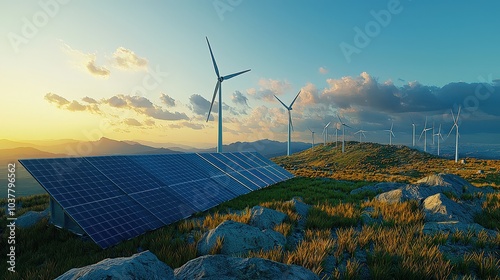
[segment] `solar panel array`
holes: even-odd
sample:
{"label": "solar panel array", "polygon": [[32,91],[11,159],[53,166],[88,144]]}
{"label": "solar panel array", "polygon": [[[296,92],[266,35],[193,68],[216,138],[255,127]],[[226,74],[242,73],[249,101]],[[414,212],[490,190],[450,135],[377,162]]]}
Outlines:
{"label": "solar panel array", "polygon": [[250,152],[214,153],[113,156],[60,158],[48,159],[27,159],[19,161],[63,209],[89,236],[93,241],[103,248],[111,246],[144,233],[186,218],[196,212],[203,211],[239,196],[291,178],[292,174],[258,153]]}

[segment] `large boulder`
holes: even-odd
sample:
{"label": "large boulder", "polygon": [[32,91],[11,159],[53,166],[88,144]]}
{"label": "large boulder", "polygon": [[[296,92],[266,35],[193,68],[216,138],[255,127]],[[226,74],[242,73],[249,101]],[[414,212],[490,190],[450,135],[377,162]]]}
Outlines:
{"label": "large boulder", "polygon": [[466,233],[470,231],[476,234],[482,231],[486,232],[489,236],[494,237],[497,235],[497,231],[487,229],[476,223],[466,223],[455,221],[450,221],[446,222],[429,222],[424,224],[422,231],[423,233],[432,235],[440,232],[453,233],[459,231]]}
{"label": "large boulder", "polygon": [[307,217],[308,212],[311,206],[303,202],[303,199],[299,197],[295,197],[290,200],[290,201],[294,206],[295,207],[295,211],[303,218]]}
{"label": "large boulder", "polygon": [[222,238],[223,240],[222,247],[220,253],[228,255],[240,254],[244,254],[250,251],[269,250],[279,246],[284,247],[286,240],[282,234],[268,229],[264,230],[245,224],[229,220],[225,221],[215,228],[205,233],[198,242],[197,249],[199,255],[205,255],[209,254],[211,249],[215,246],[218,238]]}
{"label": "large boulder", "polygon": [[175,275],[177,280],[229,280],[248,279],[271,280],[289,279],[304,280],[319,280],[318,276],[313,273],[309,270],[303,267],[295,265],[287,265],[269,260],[258,258],[244,258],[232,257],[224,255],[207,255],[191,260],[179,268],[175,269]]}
{"label": "large boulder", "polygon": [[29,211],[17,218],[16,222],[16,226],[20,228],[28,228],[33,226],[39,222],[43,219],[49,217],[50,211],[48,207],[47,209],[41,212],[33,211]]}
{"label": "large boulder", "polygon": [[152,253],[148,251],[145,251],[129,257],[125,257],[110,259],[106,259],[98,263],[80,268],[73,268],[60,276],[55,280],[102,280],[139,279],[150,280],[171,279],[176,280],[173,271],[169,266],[162,262]]}
{"label": "large boulder", "polygon": [[463,193],[467,188],[474,187],[468,182],[459,176],[452,174],[438,173],[440,174],[434,174],[421,179],[416,183],[432,186],[448,187],[454,189],[458,193]]}
{"label": "large boulder", "polygon": [[472,223],[474,219],[473,218],[474,212],[469,210],[461,204],[454,201],[448,198],[444,195],[440,193],[427,197],[423,202],[422,207],[425,214],[425,222],[437,222],[456,221],[466,223]]}
{"label": "large boulder", "polygon": [[259,206],[256,206],[251,209],[251,216],[249,224],[252,226],[257,227],[262,230],[267,229],[273,229],[277,225],[282,223],[286,219],[287,215],[281,212],[263,207]]}

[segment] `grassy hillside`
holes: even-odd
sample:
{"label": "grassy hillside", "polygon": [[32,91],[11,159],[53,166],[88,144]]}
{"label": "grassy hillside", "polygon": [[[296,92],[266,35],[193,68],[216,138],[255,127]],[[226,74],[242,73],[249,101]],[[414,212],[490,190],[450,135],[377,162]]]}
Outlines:
{"label": "grassy hillside", "polygon": [[467,158],[466,164],[456,163],[452,160],[442,158],[404,146],[392,146],[373,143],[362,143],[351,141],[346,143],[345,153],[341,153],[341,142],[337,148],[334,142],[325,146],[321,144],[313,148],[288,156],[277,157],[273,160],[290,170],[296,175],[311,177],[326,177],[343,180],[360,180],[377,182],[388,181],[406,182],[411,183],[430,174],[445,172],[456,174],[479,186],[488,185],[500,188],[500,160],[482,160]]}

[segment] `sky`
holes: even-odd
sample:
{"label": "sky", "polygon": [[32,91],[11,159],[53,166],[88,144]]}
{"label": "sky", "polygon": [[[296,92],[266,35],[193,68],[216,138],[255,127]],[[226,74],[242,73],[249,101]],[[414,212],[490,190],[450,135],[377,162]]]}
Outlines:
{"label": "sky", "polygon": [[210,120],[206,120],[217,79],[205,37],[209,39],[220,73],[226,75],[248,69],[252,70],[222,83],[224,144],[265,139],[287,141],[287,111],[272,95],[278,96],[287,105],[301,91],[292,109],[293,141],[311,141],[310,129],[316,132],[316,142],[320,141],[324,125],[331,121],[330,134],[340,125],[337,115],[351,127],[346,132],[346,140],[358,139],[354,132],[361,129],[367,131],[365,141],[385,143],[389,142],[387,130],[394,123],[395,144],[411,144],[413,122],[419,137],[427,118],[427,127],[442,127],[444,145],[454,145],[454,137],[447,138],[453,123],[451,112],[461,111],[459,122],[461,141],[469,143],[500,143],[500,70],[498,1],[345,1],[214,0],[198,1],[102,1],[39,0],[35,1],[2,1],[0,23],[0,95],[0,139],[21,140],[73,139],[94,141],[103,136],[114,139],[186,144],[198,147],[214,147],[217,142],[218,105],[214,106]]}

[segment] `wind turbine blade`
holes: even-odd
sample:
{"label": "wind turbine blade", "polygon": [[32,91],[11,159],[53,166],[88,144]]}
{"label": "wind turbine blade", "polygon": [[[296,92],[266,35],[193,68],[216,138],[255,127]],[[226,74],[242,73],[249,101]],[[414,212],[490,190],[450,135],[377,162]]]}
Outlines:
{"label": "wind turbine blade", "polygon": [[461,111],[461,107],[460,105],[458,111],[456,121],[458,124],[460,112]]}
{"label": "wind turbine blade", "polygon": [[425,130],[427,128],[426,124],[427,126],[427,118],[426,116],[424,127]]}
{"label": "wind turbine blade", "polygon": [[343,123],[339,115],[337,113],[337,116],[341,124],[343,124]]}
{"label": "wind turbine blade", "polygon": [[328,128],[331,123],[330,121],[325,127],[326,128]]}
{"label": "wind turbine blade", "polygon": [[345,126],[352,129],[352,127],[348,126],[350,125],[344,124],[343,125]]}
{"label": "wind turbine blade", "polygon": [[251,71],[251,69],[247,69],[249,70],[246,70],[236,73],[228,75],[223,77],[224,80],[227,80],[234,77],[247,72]]}
{"label": "wind turbine blade", "polygon": [[296,100],[301,92],[302,91],[299,91],[294,99],[290,105],[290,107],[291,109],[293,105]]}
{"label": "wind turbine blade", "polygon": [[423,133],[424,135],[425,130],[422,130],[421,135],[420,133],[419,142],[421,140]]}
{"label": "wind turbine blade", "polygon": [[394,133],[391,131],[390,132],[393,137],[395,137]]}
{"label": "wind turbine blade", "polygon": [[308,130],[312,133],[314,133],[309,127]]}
{"label": "wind turbine blade", "polygon": [[393,126],[393,122],[391,125],[390,131],[391,130],[392,133]]}
{"label": "wind turbine blade", "polygon": [[217,77],[218,79],[220,76],[219,72],[213,53],[207,36],[206,39],[210,52],[211,56],[211,57],[213,64]]}
{"label": "wind turbine blade", "polygon": [[218,90],[220,86],[220,81],[217,81],[213,96],[209,111],[208,112],[207,120],[206,121],[208,122],[211,112],[213,106],[217,93]]}
{"label": "wind turbine blade", "polygon": [[289,121],[292,131],[294,131],[292,120],[291,113],[290,109],[289,111],[288,109]]}
{"label": "wind turbine blade", "polygon": [[448,133],[447,138],[450,136],[455,126],[455,123],[450,130],[449,135]]}
{"label": "wind turbine blade", "polygon": [[456,123],[455,117],[453,111],[454,110],[451,110],[452,118],[454,123]]}
{"label": "wind turbine blade", "polygon": [[288,111],[289,108],[275,95],[274,96]]}

